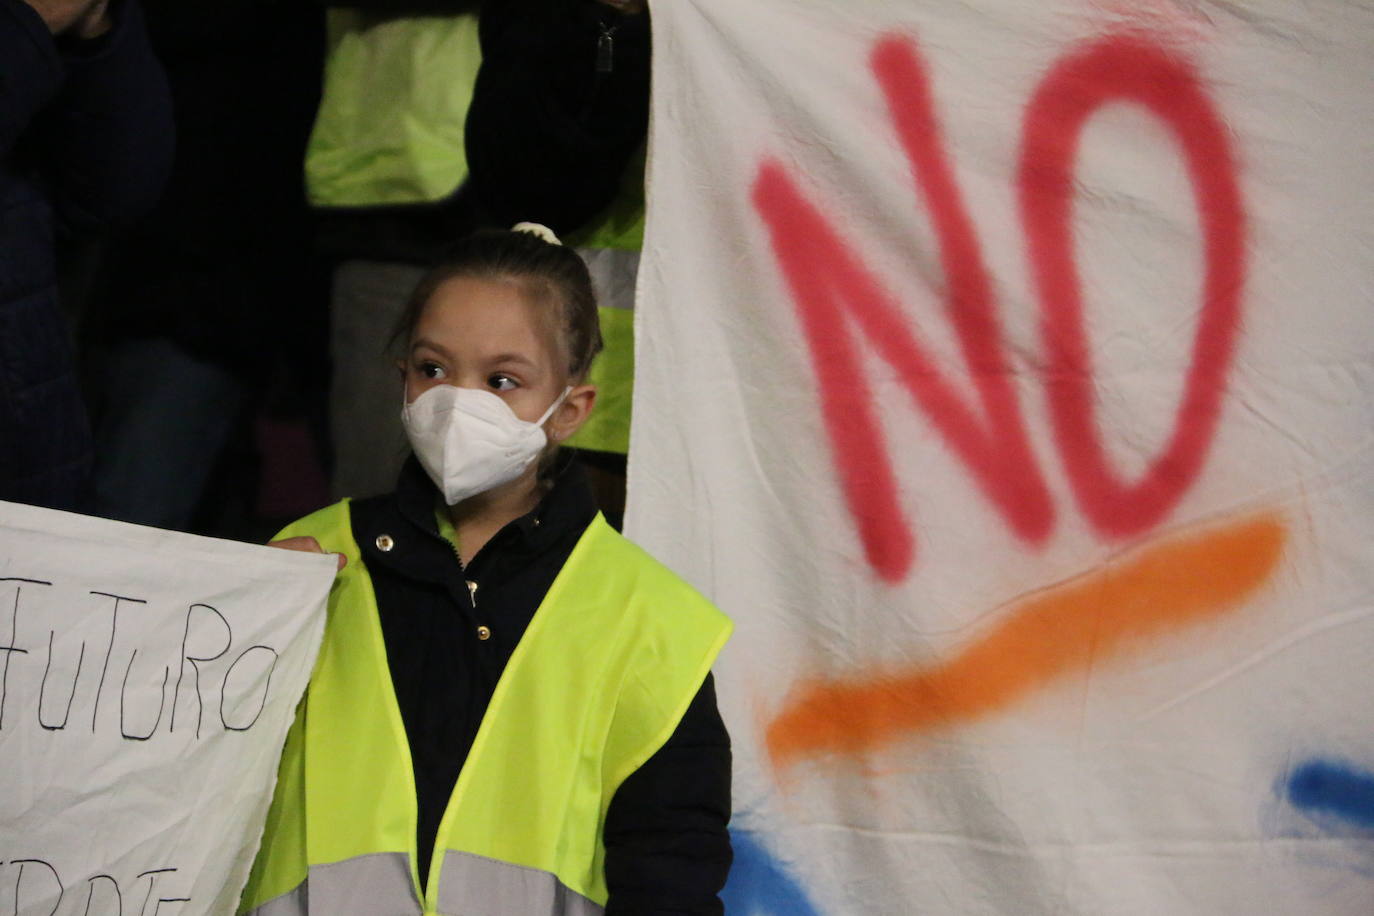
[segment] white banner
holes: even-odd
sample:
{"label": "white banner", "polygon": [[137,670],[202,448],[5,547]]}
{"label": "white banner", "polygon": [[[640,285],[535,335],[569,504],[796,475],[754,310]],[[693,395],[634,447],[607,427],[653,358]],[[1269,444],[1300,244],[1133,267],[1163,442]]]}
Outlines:
{"label": "white banner", "polygon": [[285,736],[312,669],[323,629],[325,601],[334,576],[336,559],[186,535],[0,502],[0,785],[0,911],[18,916],[231,914],[256,852]]}
{"label": "white banner", "polygon": [[739,626],[716,674],[736,749],[736,867],[726,899],[730,912],[869,914],[1364,914],[1374,910],[1374,104],[1374,4],[960,0],[676,0],[656,4],[649,219],[640,284],[628,533],[717,601]]}

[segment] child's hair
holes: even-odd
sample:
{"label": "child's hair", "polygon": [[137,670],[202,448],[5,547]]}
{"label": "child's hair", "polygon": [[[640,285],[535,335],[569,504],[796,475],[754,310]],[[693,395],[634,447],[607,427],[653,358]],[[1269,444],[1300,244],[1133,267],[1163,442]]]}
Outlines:
{"label": "child's hair", "polygon": [[522,284],[530,295],[543,304],[558,308],[559,345],[565,350],[569,380],[582,381],[603,345],[594,292],[587,267],[576,251],[524,231],[481,230],[459,241],[422,277],[412,294],[391,339],[392,345],[406,345],[429,300],[443,283],[455,277],[506,279]]}

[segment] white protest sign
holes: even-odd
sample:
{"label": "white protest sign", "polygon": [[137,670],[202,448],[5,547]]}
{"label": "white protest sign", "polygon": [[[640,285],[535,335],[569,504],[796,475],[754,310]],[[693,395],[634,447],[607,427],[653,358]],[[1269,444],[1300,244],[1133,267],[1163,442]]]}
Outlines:
{"label": "white protest sign", "polygon": [[734,752],[734,864],[725,910],[748,915],[1173,916],[1374,914],[1374,1],[1210,3],[1146,0],[674,0],[655,4],[649,212],[639,284],[627,533],[712,598],[738,625],[715,673]]}
{"label": "white protest sign", "polygon": [[169,532],[0,502],[0,869],[0,912],[19,916],[224,914],[232,912],[256,850],[285,736],[312,669],[323,629],[325,601],[335,573],[335,559]]}

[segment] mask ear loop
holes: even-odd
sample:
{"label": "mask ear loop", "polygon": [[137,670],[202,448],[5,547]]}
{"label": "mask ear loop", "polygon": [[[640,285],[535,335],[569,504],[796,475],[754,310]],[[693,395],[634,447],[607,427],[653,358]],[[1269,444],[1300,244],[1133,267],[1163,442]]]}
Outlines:
{"label": "mask ear loop", "polygon": [[559,396],[550,406],[535,424],[542,429],[543,425],[564,402],[569,394],[573,390],[572,386],[567,386]]}
{"label": "mask ear loop", "polygon": [[402,377],[401,394],[402,402],[401,415],[403,422],[406,422],[411,414],[411,406],[413,402],[408,397],[408,379]]}
{"label": "mask ear loop", "polygon": [[414,404],[422,397],[431,391],[436,390],[438,385],[421,392],[413,399],[408,398],[409,383],[407,379],[403,379],[401,389],[402,406],[401,413],[403,422],[411,415]]}

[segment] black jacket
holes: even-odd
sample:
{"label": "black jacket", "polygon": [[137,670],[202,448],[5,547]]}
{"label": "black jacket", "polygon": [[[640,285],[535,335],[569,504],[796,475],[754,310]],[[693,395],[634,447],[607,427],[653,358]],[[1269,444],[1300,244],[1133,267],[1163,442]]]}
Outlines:
{"label": "black jacket", "polygon": [[55,247],[60,234],[94,233],[130,220],[154,204],[169,169],[173,146],[170,107],[165,79],[148,46],[137,5],[131,0],[115,8],[116,26],[100,38],[77,44],[55,42],[35,10],[20,0],[0,0],[0,499],[64,508],[79,508],[87,487],[91,456],[90,434],[70,354],[67,326],[58,302]]}
{"label": "black jacket", "polygon": [[601,3],[561,0],[502,0],[484,5],[480,22],[482,60],[466,122],[466,154],[473,191],[486,213],[503,227],[525,219],[544,223],[562,235],[586,225],[618,195],[626,169],[644,141],[649,117],[650,48],[649,13],[624,15]]}
{"label": "black jacket", "polygon": [[[389,664],[414,763],[419,812],[418,847],[422,883],[443,812],[501,673],[553,580],[594,515],[596,507],[579,468],[570,465],[535,511],[506,525],[464,568],[438,529],[434,514],[439,494],[413,458],[403,470],[396,493],[352,504],[352,527],[375,590]],[[612,801],[605,826],[606,876],[610,894],[608,914],[721,913],[718,894],[729,871],[730,755],[728,736],[716,708],[713,683],[709,677],[665,746],[623,784]]]}
{"label": "black jacket", "polygon": [[309,209],[306,204],[302,160],[318,100],[323,56],[323,11],[307,3],[284,3],[277,0],[142,0],[152,45],[167,71],[176,118],[176,162],[161,202],[105,253],[98,300],[84,326],[95,344],[122,338],[168,338],[192,355],[238,373],[247,383],[262,384],[283,352],[295,366],[312,345],[324,349],[313,337],[324,292],[313,287]]}

